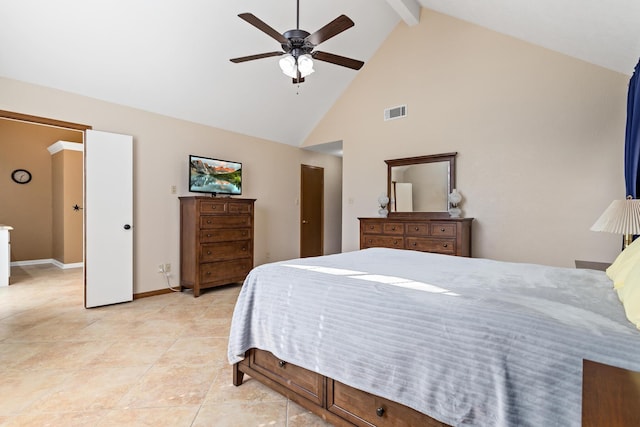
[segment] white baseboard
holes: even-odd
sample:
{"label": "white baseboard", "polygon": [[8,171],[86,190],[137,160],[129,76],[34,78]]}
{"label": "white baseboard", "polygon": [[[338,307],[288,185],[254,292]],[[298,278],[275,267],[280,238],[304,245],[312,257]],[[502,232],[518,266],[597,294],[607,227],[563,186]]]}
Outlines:
{"label": "white baseboard", "polygon": [[52,263],[53,264],[59,268],[63,269],[80,268],[84,266],[84,262],[75,263],[71,263],[65,264],[60,262],[60,261],[54,259],[53,258]]}
{"label": "white baseboard", "polygon": [[40,259],[36,260],[16,261],[10,263],[11,266],[28,266],[33,265],[52,264],[61,269],[79,268],[84,266],[83,262],[76,263],[72,263],[64,264],[57,260],[53,259]]}

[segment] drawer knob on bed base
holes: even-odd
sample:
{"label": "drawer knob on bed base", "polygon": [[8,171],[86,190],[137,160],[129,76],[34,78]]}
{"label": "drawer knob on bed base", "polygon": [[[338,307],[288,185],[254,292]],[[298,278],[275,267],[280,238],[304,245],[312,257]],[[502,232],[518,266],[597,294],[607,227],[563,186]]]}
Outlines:
{"label": "drawer knob on bed base", "polygon": [[278,363],[279,367],[283,368],[286,364],[288,362],[281,360]]}
{"label": "drawer knob on bed base", "polygon": [[376,414],[378,417],[382,417],[384,415],[385,409],[382,407],[380,407],[376,409]]}
{"label": "drawer knob on bed base", "polygon": [[448,247],[448,244],[444,243],[446,244],[443,244],[443,247],[446,248]]}

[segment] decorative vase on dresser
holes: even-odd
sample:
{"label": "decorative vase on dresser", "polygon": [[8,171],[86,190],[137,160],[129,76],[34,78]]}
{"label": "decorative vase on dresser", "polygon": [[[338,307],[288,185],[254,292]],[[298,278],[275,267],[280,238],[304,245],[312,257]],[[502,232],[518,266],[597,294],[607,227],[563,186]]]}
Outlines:
{"label": "decorative vase on dresser", "polygon": [[473,218],[427,217],[407,217],[394,216],[385,218],[359,218],[360,224],[360,248],[381,247],[412,250],[460,256],[471,257],[471,232]]}
{"label": "decorative vase on dresser", "polygon": [[180,287],[193,289],[193,297],[198,297],[202,289],[243,281],[253,266],[254,212],[255,199],[196,197],[180,197],[181,217],[180,238]]}

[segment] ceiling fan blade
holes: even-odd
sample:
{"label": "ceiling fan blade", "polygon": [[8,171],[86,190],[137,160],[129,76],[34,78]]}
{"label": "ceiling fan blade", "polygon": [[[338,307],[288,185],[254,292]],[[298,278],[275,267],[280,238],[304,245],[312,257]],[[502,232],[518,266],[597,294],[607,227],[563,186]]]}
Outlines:
{"label": "ceiling fan blade", "polygon": [[329,39],[355,25],[353,21],[345,15],[341,15],[314,33],[306,37],[305,41],[306,41],[316,46],[321,43]]}
{"label": "ceiling fan blade", "polygon": [[277,41],[282,44],[288,44],[289,42],[283,35],[279,33],[274,29],[251,13],[242,13],[237,16],[265,33]]}
{"label": "ceiling fan blade", "polygon": [[235,63],[239,63],[253,60],[265,58],[270,57],[283,55],[285,53],[280,51],[281,52],[271,52],[241,57],[235,58],[230,59],[231,62]]}
{"label": "ceiling fan blade", "polygon": [[359,70],[364,64],[364,62],[334,54],[320,51],[315,51],[310,55],[315,59],[326,62],[332,63],[338,65],[356,70]]}

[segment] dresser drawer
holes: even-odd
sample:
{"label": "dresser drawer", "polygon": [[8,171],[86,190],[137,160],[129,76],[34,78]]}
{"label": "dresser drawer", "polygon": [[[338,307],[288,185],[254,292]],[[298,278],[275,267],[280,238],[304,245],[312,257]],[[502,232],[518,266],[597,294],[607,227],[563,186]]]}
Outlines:
{"label": "dresser drawer", "polygon": [[367,234],[381,234],[383,229],[382,227],[382,223],[373,222],[369,222],[363,221],[362,224],[361,229],[362,233]]}
{"label": "dresser drawer", "polygon": [[242,228],[238,229],[229,229],[211,230],[213,229],[205,230],[200,232],[200,242],[205,243],[226,241],[241,240],[246,240],[250,238],[251,234],[251,230],[248,228],[245,229]]}
{"label": "dresser drawer", "polygon": [[430,227],[428,223],[409,223],[404,226],[406,227],[405,231],[407,236],[430,236]]}
{"label": "dresser drawer", "polygon": [[248,214],[252,212],[253,205],[245,203],[238,203],[230,201],[227,208],[229,213],[234,214]]}
{"label": "dresser drawer", "polygon": [[243,259],[200,264],[199,273],[200,281],[204,286],[212,282],[216,282],[221,284],[234,282],[243,280],[252,268],[252,262],[250,258]]}
{"label": "dresser drawer", "polygon": [[383,233],[385,234],[402,235],[404,234],[404,225],[401,223],[397,223],[392,222],[388,223],[384,223],[383,228]]}
{"label": "dresser drawer", "polygon": [[274,356],[270,352],[254,349],[251,354],[249,363],[252,368],[293,391],[298,394],[301,395],[319,405],[323,406],[324,386],[324,378],[320,375],[316,373],[286,362]]}
{"label": "dresser drawer", "polygon": [[251,241],[249,240],[245,240],[243,241],[235,241],[221,242],[201,245],[200,258],[199,258],[201,262],[221,261],[226,260],[250,257],[252,252]]}
{"label": "dresser drawer", "polygon": [[449,223],[431,223],[430,226],[432,236],[439,236],[452,237],[456,236],[456,225]]}
{"label": "dresser drawer", "polygon": [[221,228],[238,227],[251,227],[251,216],[247,215],[229,216],[224,216],[204,215],[200,217],[200,228],[205,229]]}
{"label": "dresser drawer", "polygon": [[381,427],[412,427],[416,426],[425,427],[444,427],[445,425],[419,412],[398,403],[358,390],[334,380],[328,380],[327,401],[327,409],[357,426],[368,427],[374,426]]}
{"label": "dresser drawer", "polygon": [[389,248],[404,249],[404,238],[400,237],[387,236],[379,235],[365,235],[363,243],[364,243],[363,248],[376,247],[384,247]]}
{"label": "dresser drawer", "polygon": [[455,240],[451,239],[417,238],[419,237],[407,237],[407,249],[409,249],[426,252],[431,252],[445,254],[455,254]]}
{"label": "dresser drawer", "polygon": [[201,201],[200,206],[200,212],[208,214],[225,214],[227,211],[228,205],[226,201],[216,200],[212,200],[208,201]]}

